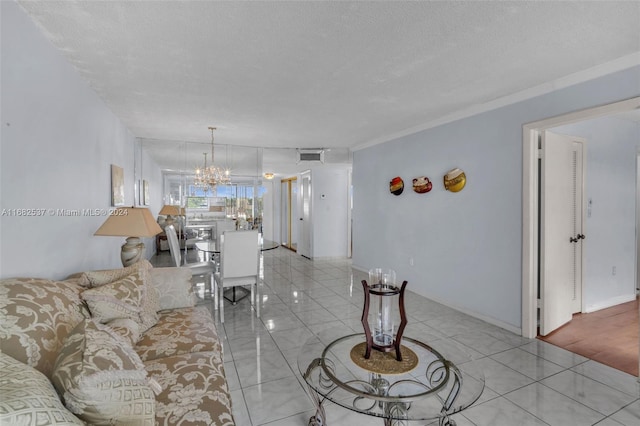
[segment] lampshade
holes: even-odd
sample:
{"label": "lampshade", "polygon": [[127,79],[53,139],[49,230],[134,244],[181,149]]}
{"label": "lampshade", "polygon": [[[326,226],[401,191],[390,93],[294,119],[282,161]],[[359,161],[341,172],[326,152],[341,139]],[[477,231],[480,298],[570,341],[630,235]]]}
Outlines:
{"label": "lampshade", "polygon": [[121,248],[121,260],[124,266],[128,266],[133,264],[140,260],[144,251],[144,244],[140,241],[139,237],[152,237],[162,232],[162,230],[147,208],[123,207],[115,210],[94,234],[100,236],[122,236],[127,237],[126,242]]}
{"label": "lampshade", "polygon": [[159,214],[161,215],[165,215],[180,216],[185,214],[185,209],[180,207],[176,205],[164,205],[160,211]]}
{"label": "lampshade", "polygon": [[114,211],[94,234],[100,236],[148,237],[152,237],[162,232],[162,230],[151,214],[148,208],[128,207],[121,207]]}

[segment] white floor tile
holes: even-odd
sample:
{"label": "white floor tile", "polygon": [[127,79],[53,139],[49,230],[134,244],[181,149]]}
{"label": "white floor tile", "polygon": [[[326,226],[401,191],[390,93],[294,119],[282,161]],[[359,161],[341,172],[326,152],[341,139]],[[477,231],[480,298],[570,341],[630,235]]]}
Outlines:
{"label": "white floor tile", "polygon": [[612,415],[611,418],[616,421],[626,426],[640,425],[640,401],[636,401],[633,403],[628,405]]}
{"label": "white floor tile", "polygon": [[513,349],[492,355],[491,358],[535,380],[540,380],[565,370],[565,367],[558,365],[518,348]]}
{"label": "white floor tile", "polygon": [[477,425],[506,426],[540,426],[548,424],[504,398],[500,397],[484,403],[475,406],[463,412],[463,416],[467,418]]}
{"label": "white floor tile", "polygon": [[620,407],[629,404],[635,400],[636,398],[572,371],[565,371],[544,379],[540,383],[549,387],[607,416],[617,411]]}
{"label": "white floor tile", "polygon": [[[484,376],[486,381],[484,392],[472,407],[453,416],[458,426],[518,426],[561,425],[640,426],[640,390],[637,378],[536,339],[530,340],[457,311],[409,291],[406,303],[409,319],[405,335],[437,346],[443,355],[472,376],[465,382],[469,390],[483,382],[472,377]],[[284,248],[265,252],[263,260],[264,279],[261,285],[261,318],[257,318],[247,299],[234,306],[226,305],[224,325],[216,321],[224,352],[225,368],[232,398],[234,417],[238,426],[281,426],[306,425],[315,411],[298,368],[298,351],[308,338],[317,341],[318,352],[329,342],[345,335],[362,332],[361,318],[363,297],[361,279],[368,279],[366,272],[352,270],[350,259],[320,259],[312,261]],[[326,402],[328,425],[335,426],[383,425],[382,419],[367,416]],[[151,259],[155,266],[171,265],[168,251]],[[206,298],[200,302],[216,314],[211,300]],[[204,285],[203,277],[194,277],[194,282]]]}
{"label": "white floor tile", "polygon": [[602,414],[550,388],[539,383],[535,383],[507,394],[505,397],[512,402],[538,418],[551,425],[581,426],[592,425],[605,418]]}
{"label": "white floor tile", "polygon": [[277,420],[286,418],[313,409],[313,405],[301,386],[295,377],[291,377],[248,387],[243,390],[252,425],[260,425]]}

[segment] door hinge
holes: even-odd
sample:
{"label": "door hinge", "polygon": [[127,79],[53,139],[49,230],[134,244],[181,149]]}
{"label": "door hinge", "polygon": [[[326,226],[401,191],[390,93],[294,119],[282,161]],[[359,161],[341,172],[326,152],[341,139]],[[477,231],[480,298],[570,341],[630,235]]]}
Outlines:
{"label": "door hinge", "polygon": [[544,157],[544,152],[543,148],[539,147],[537,153],[538,159],[543,159]]}
{"label": "door hinge", "polygon": [[535,307],[539,308],[542,308],[542,303],[543,305],[542,299],[537,299],[537,306]]}

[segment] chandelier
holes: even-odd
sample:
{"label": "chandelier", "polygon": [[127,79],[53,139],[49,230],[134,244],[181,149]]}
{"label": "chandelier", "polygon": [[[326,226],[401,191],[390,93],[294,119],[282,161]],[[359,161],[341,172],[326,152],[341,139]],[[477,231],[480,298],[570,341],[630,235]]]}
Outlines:
{"label": "chandelier", "polygon": [[219,167],[216,167],[214,163],[214,137],[213,133],[216,127],[209,127],[211,134],[211,165],[207,167],[207,153],[203,153],[204,157],[204,168],[196,168],[194,182],[196,186],[201,188],[205,191],[214,190],[217,185],[227,185],[231,182],[229,169],[225,170]]}

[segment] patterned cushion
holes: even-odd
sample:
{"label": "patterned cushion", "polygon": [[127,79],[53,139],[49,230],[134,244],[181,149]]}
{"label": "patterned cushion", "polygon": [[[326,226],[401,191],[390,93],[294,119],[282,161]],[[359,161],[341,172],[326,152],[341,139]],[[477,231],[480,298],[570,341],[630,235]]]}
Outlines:
{"label": "patterned cushion", "polygon": [[20,361],[35,368],[49,377],[62,342],[69,332],[89,314],[79,295],[82,289],[76,281],[56,281],[33,278],[0,279],[0,346],[3,352]]}
{"label": "patterned cushion", "polygon": [[53,383],[68,409],[89,424],[128,424],[153,425],[155,421],[155,399],[146,379],[146,373],[138,356],[126,342],[109,328],[93,320],[86,320],[81,323],[69,334],[57,358],[52,377]]}
{"label": "patterned cushion", "polygon": [[218,353],[223,353],[215,326],[210,313],[203,305],[198,307],[178,309],[169,311],[161,311],[159,320],[156,326],[146,332],[136,344],[135,349],[143,361],[149,361],[157,358],[189,353],[205,351],[214,351]]}
{"label": "patterned cushion", "polygon": [[141,270],[147,271],[153,267],[146,259],[143,259],[138,262],[130,266],[121,268],[106,270],[90,271],[82,273],[88,282],[90,288],[101,286],[116,281]]}
{"label": "patterned cushion", "polygon": [[137,273],[139,282],[144,288],[143,292],[141,318],[140,323],[141,327],[140,331],[143,332],[154,325],[158,319],[157,312],[160,308],[158,294],[154,287],[150,284],[149,271],[154,269],[148,260],[143,259],[138,262],[127,267],[115,269],[94,271],[90,271],[79,274],[78,279],[82,280],[88,287],[93,288],[102,286],[120,280],[133,274]]}
{"label": "patterned cushion", "polygon": [[117,318],[106,323],[106,325],[123,338],[133,347],[140,338],[140,332],[139,325],[134,320],[122,318]]}
{"label": "patterned cushion", "polygon": [[111,283],[83,291],[81,296],[86,302],[93,318],[102,323],[120,318],[131,319],[140,323],[140,318],[142,295],[144,290],[138,272],[132,274]]}
{"label": "patterned cushion", "polygon": [[157,291],[159,295],[159,306],[162,310],[188,307],[192,307],[196,305],[195,295],[191,281],[192,274],[190,268],[176,267],[168,267],[164,268],[153,268],[149,271],[151,284]]}
{"label": "patterned cushion", "polygon": [[0,351],[0,369],[3,373],[0,377],[0,424],[5,425],[82,425],[85,424],[67,410],[61,402],[56,391],[46,376],[37,370],[5,354]]}
{"label": "patterned cushion", "polygon": [[163,358],[145,363],[145,367],[149,374],[162,386],[162,391],[156,398],[156,425],[194,424],[221,425],[231,426],[235,424],[232,414],[231,400],[225,377],[222,358],[220,352],[200,352]]}

